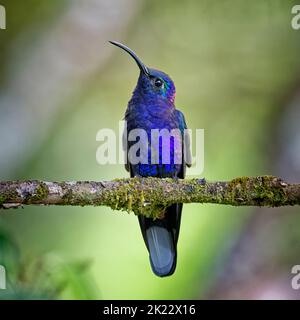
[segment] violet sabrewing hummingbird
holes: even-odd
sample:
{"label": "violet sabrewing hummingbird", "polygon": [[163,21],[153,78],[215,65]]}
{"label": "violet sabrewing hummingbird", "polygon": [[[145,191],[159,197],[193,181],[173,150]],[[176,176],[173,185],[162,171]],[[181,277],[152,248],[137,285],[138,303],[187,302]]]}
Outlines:
{"label": "violet sabrewing hummingbird", "polygon": [[[184,131],[187,127],[183,113],[175,108],[174,102],[175,98],[175,85],[169,76],[163,72],[147,67],[130,48],[118,42],[110,41],[110,43],[119,47],[127,52],[136,62],[140,70],[138,81],[127,107],[125,114],[126,128],[123,135],[123,147],[127,154],[127,161],[125,165],[126,170],[130,172],[130,176],[168,178],[179,178],[183,179],[185,175],[185,167],[190,165],[190,160],[184,159],[185,154],[190,158],[189,147],[186,153],[183,148],[184,136]],[[176,269],[177,251],[177,244],[179,233],[181,218],[182,204],[180,203],[168,206],[162,214],[162,218],[154,219],[142,216],[138,216],[139,223],[144,240],[149,253],[150,262],[153,272],[158,276],[162,277],[172,275]],[[180,144],[169,142],[169,147],[170,159],[169,163],[162,162],[162,154],[164,145],[161,140],[157,146],[155,152],[159,154],[159,160],[156,164],[150,161],[153,150],[149,144],[152,129],[165,130],[179,129],[181,137]],[[149,162],[131,163],[128,154],[132,141],[128,139],[128,133],[134,129],[143,129],[147,134],[147,141],[141,141],[147,143],[148,156]],[[182,161],[179,163],[174,161],[176,152],[180,151]],[[140,139],[144,139],[141,135]]]}

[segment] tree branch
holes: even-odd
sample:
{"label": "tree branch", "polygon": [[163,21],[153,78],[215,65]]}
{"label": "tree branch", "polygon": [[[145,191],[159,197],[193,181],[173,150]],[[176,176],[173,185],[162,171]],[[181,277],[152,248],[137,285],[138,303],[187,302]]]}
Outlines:
{"label": "tree branch", "polygon": [[0,207],[5,208],[17,207],[23,205],[49,205],[100,206],[105,205],[117,210],[133,211],[135,213],[155,218],[163,216],[164,208],[174,203],[212,203],[237,206],[268,206],[272,207],[292,205],[300,205],[300,184],[287,184],[279,178],[271,176],[261,176],[257,177],[240,177],[230,181],[208,182],[204,179],[192,179],[188,180],[174,179],[144,178],[132,178],[101,182],[87,181],[62,182],[26,181],[6,181],[0,182]]}

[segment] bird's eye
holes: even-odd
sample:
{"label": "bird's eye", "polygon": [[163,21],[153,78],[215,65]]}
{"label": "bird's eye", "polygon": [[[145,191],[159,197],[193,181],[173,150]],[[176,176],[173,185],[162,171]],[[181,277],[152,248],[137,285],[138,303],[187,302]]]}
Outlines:
{"label": "bird's eye", "polygon": [[164,86],[163,85],[163,81],[161,79],[157,78],[156,78],[154,82],[154,85],[159,88],[160,87]]}

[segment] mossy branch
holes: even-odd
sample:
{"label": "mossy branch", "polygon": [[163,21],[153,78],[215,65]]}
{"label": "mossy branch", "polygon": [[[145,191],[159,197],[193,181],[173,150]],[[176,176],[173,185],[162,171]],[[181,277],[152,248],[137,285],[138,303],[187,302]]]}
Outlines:
{"label": "mossy branch", "polygon": [[98,182],[90,181],[59,182],[29,181],[6,181],[0,182],[0,207],[5,208],[18,207],[24,205],[47,205],[100,206],[105,205],[117,210],[133,211],[134,213],[156,218],[162,216],[165,207],[174,203],[212,203],[237,206],[267,206],[272,207],[292,205],[300,205],[300,184],[289,184],[276,177],[270,176],[261,176],[257,177],[241,177],[229,181],[209,182],[204,179],[192,179],[188,180],[174,179],[142,178],[132,178]]}

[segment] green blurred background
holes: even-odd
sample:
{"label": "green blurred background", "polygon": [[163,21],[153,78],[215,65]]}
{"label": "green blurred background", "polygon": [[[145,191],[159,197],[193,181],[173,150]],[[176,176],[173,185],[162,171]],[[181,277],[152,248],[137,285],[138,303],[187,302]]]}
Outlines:
{"label": "green blurred background", "polygon": [[[224,180],[236,177],[269,174],[278,175],[291,182],[300,181],[300,32],[291,28],[291,9],[298,1],[279,0],[255,1],[229,0],[224,1],[200,0],[176,1],[98,0],[31,0],[25,1],[1,0],[7,11],[7,29],[0,32],[0,179],[95,180],[128,177],[123,165],[100,166],[96,161],[96,132],[103,127],[117,130],[138,76],[138,69],[129,57],[109,44],[106,40],[119,40],[135,50],[147,65],[163,70],[173,78],[177,89],[176,105],[184,112],[189,128],[205,128],[205,169],[201,177],[211,180]],[[291,288],[291,266],[300,263],[300,217],[298,208],[267,209],[191,204],[184,207],[178,250],[178,265],[175,275],[161,280],[152,274],[136,217],[101,207],[28,207],[0,214],[0,263],[6,266],[9,289],[1,291],[0,298],[111,299],[216,299],[239,298],[249,299],[290,298],[298,299],[300,294]]]}

